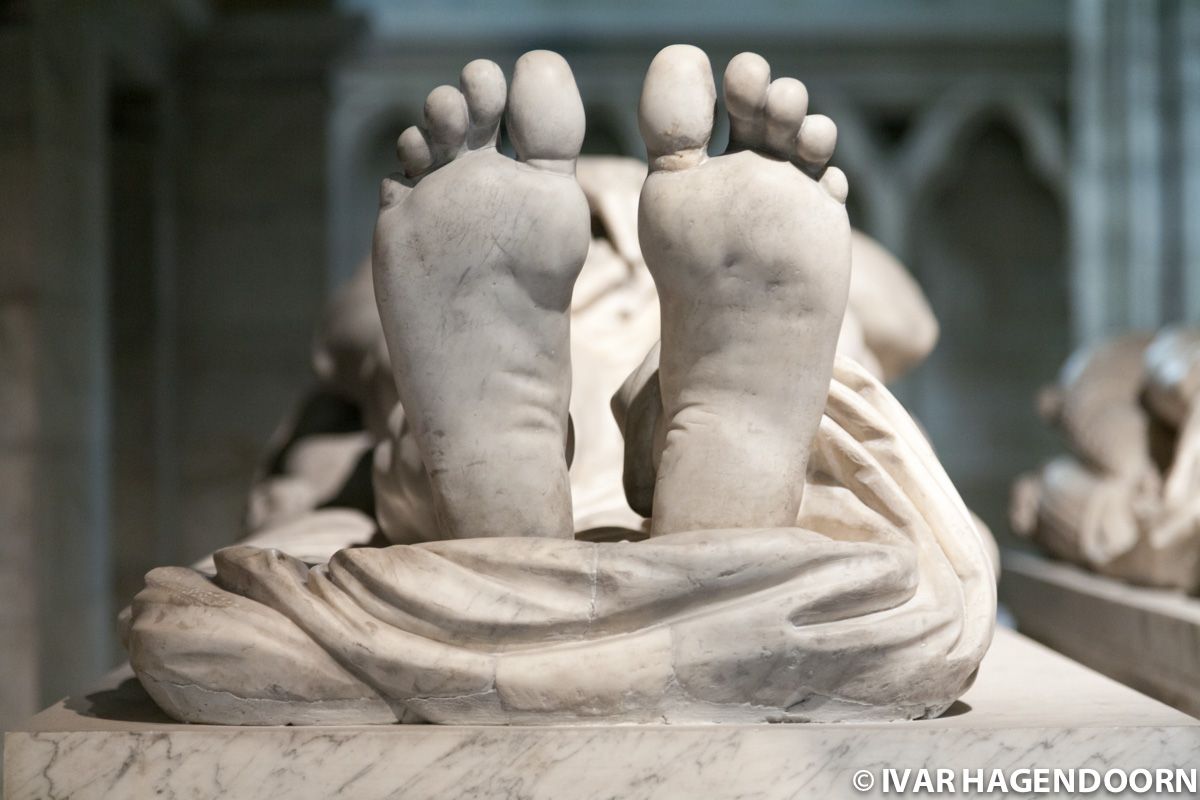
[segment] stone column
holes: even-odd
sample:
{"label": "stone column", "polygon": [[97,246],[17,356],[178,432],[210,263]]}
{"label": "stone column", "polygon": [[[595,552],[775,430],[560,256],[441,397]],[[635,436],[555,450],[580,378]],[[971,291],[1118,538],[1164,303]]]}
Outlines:
{"label": "stone column", "polygon": [[179,106],[183,112],[178,196],[178,364],[176,401],[179,489],[175,555],[185,563],[235,541],[240,535],[248,487],[272,429],[312,381],[310,350],[313,325],[327,292],[328,148],[331,64],[352,27],[333,11],[220,16],[181,61]]}
{"label": "stone column", "polygon": [[37,388],[37,273],[34,260],[35,209],[28,201],[34,192],[30,43],[28,26],[17,24],[0,29],[0,637],[0,730],[7,730],[38,709],[37,640],[33,497],[36,480],[38,415]]}
{"label": "stone column", "polygon": [[1181,99],[1180,114],[1178,165],[1181,205],[1178,217],[1182,224],[1182,241],[1180,262],[1184,270],[1183,293],[1185,318],[1190,321],[1200,321],[1200,4],[1184,1],[1179,8],[1179,14],[1174,33],[1174,52],[1178,54],[1177,70],[1179,93]]}
{"label": "stone column", "polygon": [[36,476],[34,511],[38,556],[40,650],[39,659],[43,698],[66,694],[113,665],[113,610],[109,599],[110,561],[108,393],[109,389],[106,251],[105,91],[107,72],[102,42],[88,26],[96,21],[91,14],[73,14],[38,5],[34,13],[33,71],[36,148],[37,275],[39,310],[37,345],[39,467]]}
{"label": "stone column", "polygon": [[[113,367],[110,314],[112,197],[115,187],[110,170],[110,109],[115,85],[167,86],[171,79],[171,52],[185,17],[182,4],[146,8],[109,4],[87,5],[34,2],[6,21],[0,53],[0,203],[0,374],[4,375],[0,421],[0,570],[0,686],[3,714],[20,714],[86,685],[118,661],[113,596]],[[156,192],[153,268],[170,271],[169,192]],[[169,154],[164,153],[156,172],[169,184]],[[147,424],[145,436],[152,440],[159,432]],[[169,305],[156,298],[156,312]],[[151,445],[163,451],[161,437]]]}
{"label": "stone column", "polygon": [[1081,344],[1126,329],[1155,327],[1172,322],[1200,320],[1200,175],[1200,157],[1195,153],[1200,136],[1200,7],[1186,0],[1140,0],[1124,3],[1077,0],[1072,4],[1071,27],[1072,69],[1071,97],[1072,143],[1072,295],[1075,339]]}

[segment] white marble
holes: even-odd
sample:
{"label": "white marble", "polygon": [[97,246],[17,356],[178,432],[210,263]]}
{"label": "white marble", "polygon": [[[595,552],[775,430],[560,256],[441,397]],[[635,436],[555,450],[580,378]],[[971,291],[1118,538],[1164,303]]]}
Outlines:
{"label": "white marble", "polygon": [[879,790],[859,795],[849,783],[856,769],[908,768],[982,769],[991,767],[1192,768],[1200,748],[1200,722],[1082,667],[1014,633],[999,630],[976,683],[946,717],[911,722],[810,725],[469,727],[459,726],[231,727],[175,724],[166,719],[122,670],[98,690],[49,709],[6,738],[6,799],[220,796],[224,798],[446,798],[703,798],[877,797]]}
{"label": "white marble", "polygon": [[1194,715],[1200,715],[1200,600],[1177,591],[1134,586],[1110,577],[1093,574],[1075,566],[1026,553],[1011,551],[1004,554],[1004,576],[1001,586],[1002,598],[1023,632],[1094,669]]}
{"label": "white marble", "polygon": [[[638,114],[651,159],[638,202],[637,237],[658,295],[661,345],[645,340],[654,329],[643,314],[626,318],[629,380],[620,386],[619,360],[600,369],[570,339],[592,333],[573,300],[597,215],[620,253],[615,277],[631,272],[633,220],[592,211],[623,200],[618,180],[587,194],[575,174],[585,121],[573,74],[561,55],[537,50],[518,59],[510,88],[498,64],[480,59],[463,67],[458,88],[439,86],[427,97],[422,124],[399,135],[401,173],[384,180],[372,259],[374,292],[399,401],[388,415],[389,445],[376,451],[376,479],[390,484],[377,513],[394,547],[345,549],[314,566],[284,551],[245,544],[215,553],[212,576],[173,567],[150,572],[124,626],[132,667],[159,707],[178,720],[249,725],[435,722],[444,724],[669,723],[884,720],[937,717],[965,691],[992,638],[996,586],[982,535],[918,426],[868,369],[835,353],[850,290],[851,244],[844,174],[829,165],[837,134],[831,119],[807,113],[807,89],[792,77],[772,79],[765,59],[743,52],[724,71],[733,132],[728,152],[708,157],[716,90],[709,58],[698,48],[678,44],[661,50],[647,72]],[[569,465],[573,453],[617,466],[587,424],[572,438],[568,415],[576,369],[589,400],[620,389],[611,407],[624,438],[625,485],[633,514],[597,538],[577,530]],[[328,384],[348,386],[378,370],[379,360],[359,358],[376,329],[357,313],[323,331],[316,361]],[[517,158],[495,149],[502,114]],[[862,325],[867,344],[894,336],[881,316],[879,330]],[[296,479],[334,458],[291,464]],[[590,420],[607,405],[602,401],[577,410]],[[347,393],[367,403],[371,381]],[[921,346],[887,359],[897,369]]]}
{"label": "white marble", "polygon": [[1056,383],[1042,391],[1038,402],[1045,421],[1063,431],[1068,451],[1015,482],[1009,511],[1015,532],[1031,538],[1052,555],[1135,584],[1200,591],[1200,401],[1200,328],[1165,328],[1153,334],[1143,332],[1127,334],[1083,348],[1066,361]]}
{"label": "white marble", "polygon": [[795,77],[772,78],[769,64],[757,54],[742,53],[730,61],[724,76],[724,96],[729,110],[731,143],[727,153],[709,157],[717,93],[706,53],[685,44],[662,49],[648,68],[639,107],[640,128],[647,147],[650,171],[640,197],[639,234],[643,255],[659,291],[662,331],[658,376],[662,433],[655,439],[652,454],[656,469],[651,533],[794,525],[804,493],[810,447],[824,410],[850,279],[850,227],[844,206],[848,184],[840,170],[826,167],[836,144],[836,129],[829,117],[807,114],[808,92]]}

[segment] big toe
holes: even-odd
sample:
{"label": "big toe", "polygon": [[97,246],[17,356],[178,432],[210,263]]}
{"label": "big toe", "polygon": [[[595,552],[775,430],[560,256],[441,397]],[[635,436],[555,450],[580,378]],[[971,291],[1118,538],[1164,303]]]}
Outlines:
{"label": "big toe", "polygon": [[665,48],[656,55],[647,72],[639,106],[639,126],[646,145],[652,169],[689,167],[703,160],[712,131],[715,108],[716,91],[709,59],[703,51],[691,45],[673,45]]}
{"label": "big toe", "polygon": [[508,98],[507,129],[518,156],[523,161],[551,165],[555,163],[572,163],[578,156],[584,138],[585,120],[583,105],[570,67],[559,54],[540,50],[526,53],[517,61]]}

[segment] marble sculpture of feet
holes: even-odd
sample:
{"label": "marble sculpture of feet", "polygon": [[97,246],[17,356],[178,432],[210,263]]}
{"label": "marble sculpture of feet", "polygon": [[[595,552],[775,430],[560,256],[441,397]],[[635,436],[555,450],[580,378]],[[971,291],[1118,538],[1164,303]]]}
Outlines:
{"label": "marble sculpture of feet", "polygon": [[[574,533],[566,456],[570,386],[569,310],[573,286],[585,260],[591,237],[589,208],[573,174],[585,127],[583,106],[568,64],[556,53],[535,50],[518,59],[509,92],[501,68],[487,60],[472,61],[462,70],[459,89],[441,85],[427,96],[423,126],[406,129],[397,143],[404,177],[384,182],[373,252],[376,294],[402,406],[417,441],[432,488],[441,539],[499,536],[571,537]],[[507,130],[517,152],[515,161],[497,152],[498,126],[507,106]]]}
{"label": "marble sculpture of feet", "polygon": [[729,63],[723,84],[731,121],[730,149],[715,158],[706,154],[714,123],[715,86],[707,56],[695,46],[677,45],[662,50],[649,67],[638,115],[652,170],[643,187],[639,209],[639,235],[644,257],[659,289],[662,319],[660,376],[665,430],[653,506],[653,534],[685,530],[794,525],[805,485],[809,449],[825,404],[850,277],[850,228],[844,207],[848,184],[839,169],[825,166],[833,151],[837,130],[827,117],[807,114],[808,98],[804,85],[791,77],[771,80],[769,65],[758,55],[744,52]]}
{"label": "marble sculpture of feet", "polygon": [[[660,52],[647,75],[640,118],[653,162],[641,197],[640,238],[662,298],[661,376],[647,361],[629,381],[662,391],[657,416],[666,420],[650,540],[599,542],[573,540],[565,450],[569,385],[567,308],[589,241],[588,208],[571,174],[584,120],[570,71],[558,56],[538,51],[519,60],[507,98],[508,127],[520,159],[505,159],[492,146],[505,99],[501,72],[488,61],[466,67],[460,91],[442,87],[430,94],[424,127],[402,135],[403,179],[385,183],[374,256],[378,301],[403,408],[434,490],[439,541],[345,549],[314,567],[276,549],[236,546],[215,553],[212,576],[172,566],[153,570],[131,608],[126,629],[131,666],[155,701],[177,720],[243,724],[411,722],[462,724],[589,722],[721,722],[887,720],[939,715],[968,687],[991,639],[996,591],[990,564],[971,517],[917,426],[876,378],[833,352],[846,302],[849,243],[841,173],[822,169],[834,143],[832,123],[806,114],[803,87],[790,79],[771,83],[763,60],[744,54],[729,66],[726,93],[735,118],[732,152],[706,157],[715,93],[707,58],[696,48],[675,46]],[[634,424],[639,442],[654,424]]]}

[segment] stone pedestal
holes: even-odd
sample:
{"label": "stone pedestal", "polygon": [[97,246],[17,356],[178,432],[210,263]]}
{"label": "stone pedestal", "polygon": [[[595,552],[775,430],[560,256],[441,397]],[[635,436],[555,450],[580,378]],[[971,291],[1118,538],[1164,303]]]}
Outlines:
{"label": "stone pedestal", "polygon": [[[1010,631],[999,630],[975,686],[943,718],[901,723],[804,725],[475,727],[423,726],[237,728],[171,723],[156,709],[127,671],[117,672],[93,692],[57,704],[5,738],[5,787],[8,800],[32,798],[214,797],[233,798],[445,798],[880,797],[884,769],[1013,770],[1019,768],[1194,768],[1200,745],[1200,722],[1097,674]],[[870,770],[875,787],[860,794],[850,783],[857,770]]]}
{"label": "stone pedestal", "polygon": [[1012,551],[1005,553],[1000,598],[1014,616],[1021,631],[1096,670],[1194,715],[1200,715],[1200,599],[1177,592],[1134,586],[1037,555]]}

